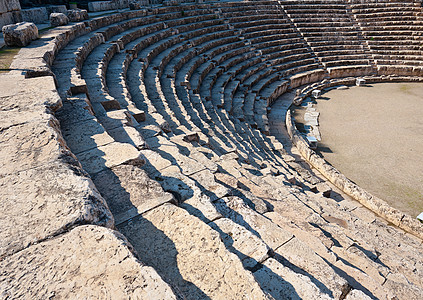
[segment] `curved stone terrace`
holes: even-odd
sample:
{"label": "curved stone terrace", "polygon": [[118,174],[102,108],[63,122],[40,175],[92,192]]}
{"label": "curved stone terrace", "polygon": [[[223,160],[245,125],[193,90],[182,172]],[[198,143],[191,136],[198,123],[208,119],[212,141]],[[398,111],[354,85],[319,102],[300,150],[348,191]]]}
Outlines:
{"label": "curved stone terrace", "polygon": [[[293,101],[298,103],[316,88],[355,82],[356,77],[364,77],[369,81],[421,81],[421,3],[416,1],[259,1],[213,2],[150,6],[140,9],[109,14],[51,29],[17,54],[8,73],[1,75],[0,96],[0,160],[1,213],[3,220],[0,226],[0,294],[2,299],[74,298],[153,299],[421,299],[423,295],[422,225],[415,219],[370,196],[330,168],[314,153],[289,124],[285,129],[285,112]],[[316,169],[336,176],[327,181]],[[298,153],[314,167],[307,165]]]}

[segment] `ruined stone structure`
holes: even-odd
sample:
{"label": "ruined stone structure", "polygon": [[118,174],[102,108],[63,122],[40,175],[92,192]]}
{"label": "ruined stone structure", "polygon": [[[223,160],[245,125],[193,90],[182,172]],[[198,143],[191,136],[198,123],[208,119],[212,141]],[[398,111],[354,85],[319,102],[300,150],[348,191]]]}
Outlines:
{"label": "ruined stone structure", "polygon": [[[9,73],[0,76],[0,189],[2,197],[0,204],[0,294],[2,299],[19,298],[209,299],[423,299],[423,226],[405,214],[383,206],[383,202],[361,203],[333,190],[323,178],[306,167],[284,133],[284,112],[290,104],[275,102],[284,93],[302,89],[294,100],[298,101],[315,88],[355,81],[355,76],[365,76],[366,81],[399,80],[422,81],[421,29],[423,12],[420,2],[411,0],[375,1],[308,0],[304,1],[264,1],[216,2],[152,7],[108,15],[52,29],[17,54]],[[306,151],[295,141],[309,160],[314,153]],[[352,197],[362,192],[352,187]]]}
{"label": "ruined stone structure", "polygon": [[0,0],[0,28],[4,25],[20,22],[22,21],[22,19],[20,13],[21,7],[19,1],[20,0]]}

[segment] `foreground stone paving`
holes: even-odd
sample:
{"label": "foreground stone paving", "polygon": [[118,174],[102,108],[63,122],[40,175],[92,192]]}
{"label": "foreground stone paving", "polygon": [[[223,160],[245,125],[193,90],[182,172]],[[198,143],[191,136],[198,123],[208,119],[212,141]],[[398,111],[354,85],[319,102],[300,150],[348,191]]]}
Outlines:
{"label": "foreground stone paving", "polygon": [[[116,13],[52,29],[20,51],[7,74],[0,75],[0,161],[1,213],[4,221],[0,227],[0,294],[2,299],[14,298],[219,299],[423,299],[423,274],[422,225],[406,215],[383,207],[383,215],[376,208],[374,213],[327,182],[298,156],[299,151],[290,142],[283,123],[288,106],[324,82],[332,85],[355,81],[355,76],[366,76],[376,81],[403,80],[419,81],[419,55],[412,56],[406,69],[392,60],[392,69],[374,59],[373,52],[377,47],[366,43],[372,22],[362,23],[354,3],[323,1],[262,1],[160,5]],[[405,7],[413,7],[404,19],[404,26],[390,28],[400,35],[416,36],[422,7],[411,1],[403,1]],[[380,217],[395,212],[396,224],[408,233]],[[380,2],[368,2],[369,10]]]}

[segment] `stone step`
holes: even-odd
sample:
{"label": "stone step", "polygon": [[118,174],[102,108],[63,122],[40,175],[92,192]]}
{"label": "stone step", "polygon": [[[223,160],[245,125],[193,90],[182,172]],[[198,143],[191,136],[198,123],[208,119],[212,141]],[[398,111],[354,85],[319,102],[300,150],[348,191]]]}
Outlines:
{"label": "stone step", "polygon": [[213,298],[238,299],[240,297],[252,297],[256,299],[266,299],[266,295],[260,288],[251,273],[244,269],[240,260],[226,249],[218,233],[195,217],[191,216],[186,211],[171,204],[165,204],[157,208],[118,226],[119,230],[128,238],[142,261],[147,261],[169,285],[183,296],[193,299],[208,297]]}
{"label": "stone step", "polygon": [[144,265],[134,253],[134,250],[122,234],[113,230],[99,226],[89,225],[83,225],[75,228],[66,233],[27,248],[1,261],[0,266],[3,271],[0,275],[0,279],[4,284],[1,295],[5,297],[42,298],[52,297],[75,298],[83,297],[90,298],[96,298],[106,294],[111,297],[120,299],[141,298],[148,298],[177,299],[169,284],[165,282],[151,266]]}

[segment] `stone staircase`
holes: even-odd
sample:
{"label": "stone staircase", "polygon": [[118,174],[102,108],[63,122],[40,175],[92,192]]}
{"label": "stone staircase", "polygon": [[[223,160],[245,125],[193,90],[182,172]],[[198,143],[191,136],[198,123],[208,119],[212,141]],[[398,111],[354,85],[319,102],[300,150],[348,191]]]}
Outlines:
{"label": "stone staircase", "polygon": [[[215,2],[169,6],[157,6],[105,16],[53,30],[32,45],[38,46],[39,59],[27,49],[22,50],[15,64],[38,66],[25,74],[42,77],[24,79],[24,75],[10,74],[26,83],[10,96],[32,93],[28,99],[35,98],[35,87],[46,91],[43,104],[20,99],[20,107],[9,107],[2,103],[2,112],[35,106],[22,125],[11,117],[3,126],[1,153],[11,153],[2,184],[10,194],[2,210],[12,206],[19,194],[20,210],[26,205],[24,198],[36,199],[40,193],[45,202],[33,203],[24,215],[35,229],[33,233],[26,231],[28,224],[7,227],[10,237],[6,239],[0,255],[2,296],[43,297],[59,296],[170,299],[400,299],[418,299],[423,296],[421,239],[392,226],[350,198],[331,190],[327,183],[295,157],[283,137],[272,135],[272,103],[287,91],[326,78],[373,73],[374,65],[360,38],[361,31],[350,24],[352,18],[341,1],[314,1],[302,2],[251,1],[247,2]],[[47,277],[34,271],[43,266],[56,270]],[[52,180],[52,184],[40,188],[34,179],[39,177]],[[11,138],[22,140],[19,151],[11,151],[15,144],[8,142]],[[38,140],[28,144],[18,134],[36,136]],[[57,249],[66,254],[59,259],[48,257]],[[22,212],[7,213],[11,225]],[[84,258],[80,267],[71,256]],[[46,51],[42,48],[54,43],[54,50]],[[57,219],[54,223],[43,224],[43,219]],[[71,281],[75,288],[60,287]],[[56,177],[63,178],[60,185],[54,184]],[[35,110],[37,121],[30,121]],[[52,73],[44,74],[50,65]]]}

